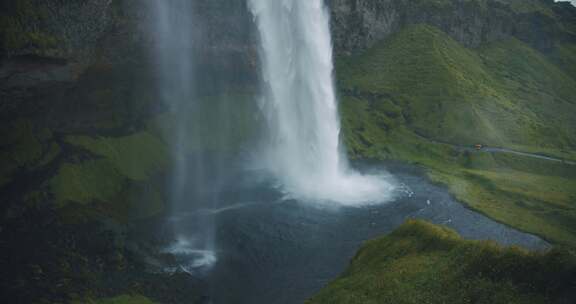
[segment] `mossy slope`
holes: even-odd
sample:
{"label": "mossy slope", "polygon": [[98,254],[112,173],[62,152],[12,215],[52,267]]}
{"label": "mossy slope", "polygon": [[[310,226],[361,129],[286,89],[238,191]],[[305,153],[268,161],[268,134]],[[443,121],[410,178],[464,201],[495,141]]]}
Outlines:
{"label": "mossy slope", "polygon": [[347,271],[339,278],[330,284],[308,302],[309,304],[326,303],[366,304],[373,303],[385,304],[422,303],[495,303],[569,303],[576,298],[573,288],[576,278],[576,256],[573,252],[557,250],[546,253],[530,253],[518,248],[503,248],[492,242],[468,241],[461,239],[457,233],[447,228],[419,221],[409,221],[389,235],[366,243],[356,256]]}
{"label": "mossy slope", "polygon": [[539,153],[572,160],[576,158],[576,81],[550,59],[514,38],[472,50],[465,48],[437,29],[423,24],[406,28],[360,56],[339,59],[337,73],[342,103],[343,133],[350,155],[357,158],[396,159],[412,162],[427,167],[433,180],[446,184],[459,199],[475,209],[499,221],[544,237],[553,242],[576,245],[576,166],[517,155],[476,151],[472,147],[477,143],[495,147],[504,147],[520,151]]}
{"label": "mossy slope", "polygon": [[[540,54],[521,42],[513,39],[474,51],[465,48],[439,30],[431,26],[419,25],[408,27],[360,56],[341,60],[338,66],[338,74],[341,86],[352,93],[369,93],[373,96],[390,97],[391,102],[402,106],[405,122],[414,131],[424,136],[440,141],[466,145],[480,142],[492,145],[518,145],[532,147],[548,147],[559,148],[567,146],[572,148],[576,146],[576,133],[568,131],[575,129],[576,119],[568,114],[575,111],[576,81],[564,73]],[[561,136],[551,136],[551,130],[562,132]]]}
{"label": "mossy slope", "polygon": [[145,218],[159,214],[164,208],[164,198],[155,180],[159,175],[167,170],[169,162],[169,157],[166,144],[159,138],[148,132],[142,132],[122,137],[103,137],[73,136],[66,139],[67,144],[84,150],[90,155],[78,160],[64,162],[58,169],[57,174],[46,184],[54,196],[57,207],[66,210],[62,214],[77,221],[93,213],[95,208],[101,211],[109,210],[103,213],[99,212],[97,216],[108,216],[119,219],[126,219],[129,215],[138,218]]}
{"label": "mossy slope", "polygon": [[[124,295],[113,298],[104,299],[96,300],[90,300],[85,304],[155,304],[151,300],[147,298],[142,296],[127,295]],[[79,304],[81,303],[76,303]]]}
{"label": "mossy slope", "polygon": [[56,38],[38,26],[34,27],[29,25],[29,20],[41,20],[47,18],[47,13],[44,9],[39,9],[33,1],[27,0],[18,0],[8,5],[4,5],[8,13],[0,12],[0,51],[10,52],[26,48],[48,49],[55,46],[58,42]]}

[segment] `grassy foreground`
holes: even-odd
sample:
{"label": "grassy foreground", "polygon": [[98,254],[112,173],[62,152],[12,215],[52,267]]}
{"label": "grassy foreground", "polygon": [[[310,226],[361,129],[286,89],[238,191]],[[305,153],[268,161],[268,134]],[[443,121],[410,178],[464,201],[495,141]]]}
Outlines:
{"label": "grassy foreground", "polygon": [[551,55],[542,54],[520,41],[511,39],[474,49],[465,48],[440,30],[424,24],[408,27],[364,53],[353,57],[338,59],[337,76],[342,103],[343,131],[349,154],[356,158],[398,159],[426,167],[432,180],[446,185],[457,198],[472,208],[508,225],[543,237],[553,243],[576,246],[576,166],[513,154],[476,151],[472,147],[478,144],[546,155],[572,161],[576,159],[576,81],[569,73],[570,67],[558,65],[554,62],[571,62],[574,48],[563,45]]}
{"label": "grassy foreground", "polygon": [[576,281],[576,255],[572,252],[559,250],[546,253],[530,253],[518,248],[503,248],[492,242],[469,241],[461,239],[457,233],[447,228],[419,221],[409,221],[389,235],[366,243],[353,260],[348,270],[338,279],[330,284],[306,303],[311,304],[329,303],[334,304],[352,304],[356,303],[369,304],[440,303],[445,304],[480,303],[501,304],[540,303],[571,303],[576,297],[576,292],[573,288]]}
{"label": "grassy foreground", "polygon": [[[118,297],[96,300],[88,300],[86,304],[154,304],[154,302],[147,298],[139,295],[123,295]],[[79,304],[81,303],[76,303]]]}

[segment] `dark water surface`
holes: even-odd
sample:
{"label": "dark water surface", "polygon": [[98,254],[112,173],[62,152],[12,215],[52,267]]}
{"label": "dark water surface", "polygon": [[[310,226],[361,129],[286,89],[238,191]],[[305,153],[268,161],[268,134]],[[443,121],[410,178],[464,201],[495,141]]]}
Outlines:
{"label": "dark water surface", "polygon": [[406,165],[388,164],[385,169],[392,174],[400,186],[395,201],[373,206],[347,207],[302,202],[286,199],[273,187],[244,176],[235,181],[235,186],[219,197],[219,209],[199,211],[182,216],[179,220],[189,224],[190,230],[194,231],[209,216],[215,225],[215,251],[218,261],[207,274],[211,289],[212,304],[247,304],[302,303],[341,273],[364,241],[389,233],[410,218],[417,218],[452,227],[464,237],[470,239],[490,239],[506,245],[518,245],[533,249],[547,248],[547,243],[534,236],[517,231],[466,208],[451,197],[445,188],[435,185],[428,181],[418,169]]}

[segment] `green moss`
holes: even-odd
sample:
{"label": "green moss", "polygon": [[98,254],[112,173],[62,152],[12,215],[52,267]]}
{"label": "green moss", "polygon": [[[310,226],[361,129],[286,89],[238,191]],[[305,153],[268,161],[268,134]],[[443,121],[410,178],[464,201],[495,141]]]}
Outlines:
{"label": "green moss", "polygon": [[459,200],[464,202],[473,208],[493,218],[522,230],[537,234],[555,243],[575,246],[576,225],[574,225],[576,217],[576,210],[573,204],[576,186],[576,180],[557,177],[550,177],[509,170],[505,171],[499,170],[490,171],[486,170],[459,171],[457,169],[451,173],[435,171],[430,172],[433,180],[449,185],[449,189]]}
{"label": "green moss", "polygon": [[1,142],[0,143],[0,186],[10,181],[12,175],[19,169],[30,169],[34,167],[40,166],[45,163],[42,159],[44,151],[43,142],[51,139],[51,134],[48,130],[37,129],[30,121],[24,120],[17,120],[2,126],[0,133]]}
{"label": "green moss", "polygon": [[561,68],[569,75],[573,78],[576,78],[576,44],[562,43],[557,45],[553,52],[552,57],[559,67]]}
{"label": "green moss", "polygon": [[367,242],[355,257],[347,271],[339,278],[306,303],[376,303],[380,304],[425,303],[562,303],[570,297],[576,272],[576,256],[573,252],[557,250],[545,253],[531,253],[518,248],[503,248],[492,242],[468,241],[461,239],[453,230],[419,221],[409,221],[388,236]]}
{"label": "green moss", "polygon": [[[342,104],[344,136],[350,155],[357,158],[396,159],[410,162],[428,168],[430,177],[435,181],[448,185],[450,190],[460,200],[477,210],[497,220],[529,232],[540,235],[553,242],[576,245],[576,231],[572,223],[576,222],[576,207],[573,202],[576,195],[576,167],[568,165],[511,154],[495,154],[473,151],[465,151],[450,145],[433,142],[416,135],[404,125],[390,123],[388,131],[379,126],[380,120],[366,100],[344,99]],[[395,121],[401,122],[402,118]]]}
{"label": "green moss", "polygon": [[479,152],[469,148],[478,143],[575,160],[576,118],[573,114],[576,110],[576,84],[572,78],[541,54],[516,40],[503,41],[474,50],[466,49],[438,30],[428,26],[411,26],[359,56],[340,59],[337,65],[338,84],[341,91],[341,108],[344,140],[351,156],[355,158],[398,159],[427,167],[432,180],[448,185],[451,192],[468,205],[492,218],[558,243],[576,245],[576,204],[576,166],[513,154]]}
{"label": "green moss", "polygon": [[101,202],[108,202],[112,200],[122,191],[126,181],[117,168],[109,162],[105,160],[91,160],[78,163],[66,163],[61,166],[57,174],[48,182],[58,206],[63,207],[70,203],[88,204],[96,201]]}
{"label": "green moss", "polygon": [[46,12],[41,9],[37,4],[29,0],[16,0],[11,6],[11,11],[0,14],[0,35],[3,48],[9,52],[14,52],[26,48],[48,49],[56,46],[58,42],[55,37],[43,29],[40,22],[46,17]]}
{"label": "green moss", "polygon": [[50,192],[54,195],[57,207],[61,209],[62,216],[71,221],[77,222],[87,218],[104,214],[124,221],[129,217],[137,219],[146,218],[159,214],[164,208],[164,199],[160,188],[153,183],[154,178],[167,168],[169,160],[166,146],[160,139],[146,132],[142,132],[128,136],[115,138],[76,136],[66,138],[68,143],[86,150],[93,154],[94,158],[73,163],[69,162],[62,164],[57,173],[48,183]]}
{"label": "green moss", "polygon": [[[381,44],[359,57],[347,60],[338,66],[338,74],[343,86],[357,91],[375,94],[392,95],[393,101],[407,108],[409,114],[407,123],[417,131],[427,136],[448,141],[469,142],[473,134],[495,141],[499,139],[485,130],[482,117],[471,105],[478,94],[489,90],[492,80],[481,65],[479,58],[433,27],[423,26],[410,27],[395,35],[388,41]],[[454,128],[454,124],[465,118],[468,122],[468,128]]]}
{"label": "green moss", "polygon": [[[83,303],[92,304],[153,304],[155,303],[151,300],[143,296],[137,295],[123,295],[118,297],[96,300],[89,300]],[[77,304],[80,304],[80,302],[77,302]]]}
{"label": "green moss", "polygon": [[115,138],[78,136],[72,137],[68,137],[66,141],[75,146],[83,148],[98,156],[107,160],[111,165],[117,169],[120,174],[130,179],[139,181],[146,180],[156,173],[166,168],[168,164],[168,153],[166,145],[157,137],[149,133],[143,132],[128,136]]}
{"label": "green moss", "polygon": [[[341,87],[353,92],[367,92],[391,97],[392,101],[401,106],[406,114],[406,124],[419,134],[441,141],[470,145],[479,142],[495,146],[512,145],[553,147],[559,149],[576,146],[576,134],[569,131],[574,128],[575,120],[569,113],[573,113],[576,109],[571,97],[576,95],[576,82],[539,54],[517,40],[513,40],[482,49],[479,53],[468,50],[437,29],[421,25],[409,27],[359,57],[342,59],[338,65],[338,76]],[[563,133],[558,136],[549,136],[558,130]]]}
{"label": "green moss", "polygon": [[484,63],[491,73],[496,82],[495,88],[506,96],[514,105],[514,115],[501,116],[512,122],[506,124],[497,122],[496,126],[514,128],[514,132],[509,132],[507,144],[512,144],[531,147],[540,146],[557,149],[574,149],[576,145],[576,135],[573,131],[576,127],[576,119],[569,113],[576,109],[576,81],[565,73],[541,54],[519,41],[512,39],[487,46],[479,50]]}

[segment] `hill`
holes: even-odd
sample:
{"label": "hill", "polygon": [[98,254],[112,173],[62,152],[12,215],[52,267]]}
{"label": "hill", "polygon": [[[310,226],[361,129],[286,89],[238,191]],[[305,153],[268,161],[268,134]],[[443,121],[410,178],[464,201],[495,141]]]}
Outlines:
{"label": "hill", "polygon": [[[557,65],[555,60],[570,61],[574,55],[568,45],[563,48],[563,55],[553,58],[514,38],[483,45],[475,49],[465,47],[437,28],[427,25],[414,25],[405,28],[367,51],[358,55],[340,58],[337,65],[337,77],[342,101],[343,133],[350,155],[355,158],[398,159],[428,167],[431,178],[448,186],[453,194],[471,207],[491,217],[525,231],[537,234],[553,242],[576,245],[576,204],[576,167],[571,164],[576,158],[576,81],[569,73],[571,67]],[[476,151],[475,144],[527,153],[523,155],[494,150]],[[540,155],[545,155],[565,162],[542,159]]]}
{"label": "hill", "polygon": [[529,253],[518,248],[503,248],[492,242],[468,241],[461,239],[457,233],[447,228],[418,221],[409,221],[389,235],[366,243],[353,260],[346,272],[306,303],[310,304],[331,303],[361,304],[377,303],[382,304],[433,303],[489,303],[493,304],[548,303],[571,303],[576,297],[572,287],[576,279],[576,257],[572,252],[558,250],[546,253]]}

